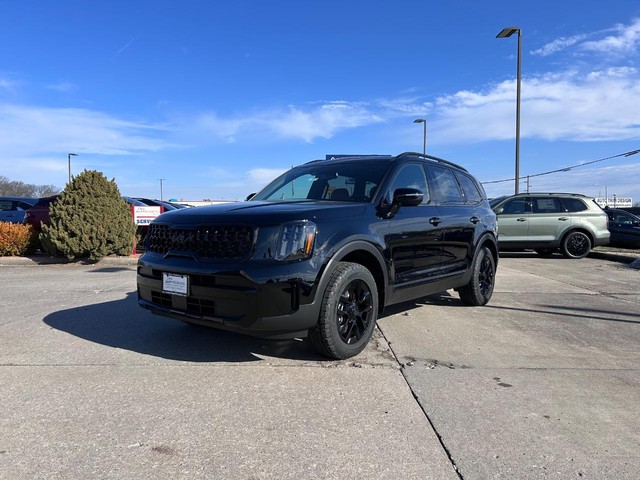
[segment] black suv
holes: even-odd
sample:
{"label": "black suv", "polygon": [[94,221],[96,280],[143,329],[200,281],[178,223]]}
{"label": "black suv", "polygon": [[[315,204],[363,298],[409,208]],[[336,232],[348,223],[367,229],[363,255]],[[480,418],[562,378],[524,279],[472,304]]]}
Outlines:
{"label": "black suv", "polygon": [[462,167],[435,157],[406,152],[397,156],[359,156],[313,161],[289,170],[247,201],[167,212],[156,218],[148,229],[145,254],[140,258],[137,279],[139,304],[154,313],[193,323],[274,339],[307,336],[316,351],[333,358],[347,358],[360,353],[370,339],[378,315],[386,306],[454,288],[466,305],[485,305],[492,295],[498,258],[496,218],[479,183]]}

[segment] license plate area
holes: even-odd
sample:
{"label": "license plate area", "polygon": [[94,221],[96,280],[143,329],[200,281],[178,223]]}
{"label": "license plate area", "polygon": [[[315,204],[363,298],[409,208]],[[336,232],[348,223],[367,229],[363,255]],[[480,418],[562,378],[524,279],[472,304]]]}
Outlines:
{"label": "license plate area", "polygon": [[171,273],[163,272],[162,281],[162,289],[163,293],[184,296],[188,296],[189,292],[190,280],[188,275],[183,275]]}

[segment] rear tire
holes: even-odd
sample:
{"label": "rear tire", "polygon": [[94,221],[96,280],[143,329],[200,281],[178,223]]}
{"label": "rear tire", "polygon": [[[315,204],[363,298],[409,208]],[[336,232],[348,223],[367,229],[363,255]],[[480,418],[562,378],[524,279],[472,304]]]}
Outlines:
{"label": "rear tire", "polygon": [[468,284],[458,290],[461,301],[467,305],[474,306],[483,306],[490,300],[494,288],[496,267],[494,258],[489,248],[483,246],[477,252],[472,265],[472,275]]}
{"label": "rear tire", "polygon": [[588,235],[580,231],[574,231],[567,234],[563,240],[561,249],[564,256],[570,259],[578,259],[586,257],[589,253],[591,249],[591,242]]}
{"label": "rear tire", "polygon": [[360,264],[345,262],[340,262],[332,273],[322,298],[321,309],[318,322],[308,333],[308,337],[313,348],[320,354],[336,359],[345,359],[355,356],[363,350],[371,337],[376,323],[378,308],[378,294],[375,280],[369,270]]}

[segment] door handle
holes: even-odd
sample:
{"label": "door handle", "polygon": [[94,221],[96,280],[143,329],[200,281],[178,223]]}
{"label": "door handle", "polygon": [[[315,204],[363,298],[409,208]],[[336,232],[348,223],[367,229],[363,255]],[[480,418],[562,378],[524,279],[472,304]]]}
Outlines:
{"label": "door handle", "polygon": [[471,223],[476,224],[482,220],[479,217],[475,216],[474,216],[470,218]]}
{"label": "door handle", "polygon": [[520,222],[525,222],[526,220],[526,218],[518,218],[517,221]]}
{"label": "door handle", "polygon": [[559,217],[558,220],[563,221],[568,221],[569,219],[569,217]]}
{"label": "door handle", "polygon": [[429,219],[429,223],[435,226],[442,222],[441,218],[437,217],[433,217]]}

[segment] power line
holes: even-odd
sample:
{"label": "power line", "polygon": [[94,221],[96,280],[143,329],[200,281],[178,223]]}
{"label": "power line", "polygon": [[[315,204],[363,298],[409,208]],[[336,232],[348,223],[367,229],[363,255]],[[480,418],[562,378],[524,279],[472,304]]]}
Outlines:
{"label": "power line", "polygon": [[[579,167],[583,167],[589,165],[620,157],[628,157],[640,153],[640,149],[630,151],[606,157],[572,166],[562,168],[540,173],[524,176],[519,177],[518,180],[522,179],[527,178],[537,177],[554,173],[562,172],[566,172]],[[510,179],[495,180],[493,181],[481,182],[483,185],[500,183],[507,182],[513,182],[516,178],[508,178]]]}

